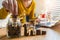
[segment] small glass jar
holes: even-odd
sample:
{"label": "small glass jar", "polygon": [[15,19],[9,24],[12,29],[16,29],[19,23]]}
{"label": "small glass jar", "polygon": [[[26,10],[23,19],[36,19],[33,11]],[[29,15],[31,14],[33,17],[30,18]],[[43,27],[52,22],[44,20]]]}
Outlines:
{"label": "small glass jar", "polygon": [[15,21],[14,18],[10,18],[8,21],[7,28],[7,36],[8,38],[13,37],[18,37],[22,35],[20,35],[21,29],[21,24],[20,19],[17,18]]}

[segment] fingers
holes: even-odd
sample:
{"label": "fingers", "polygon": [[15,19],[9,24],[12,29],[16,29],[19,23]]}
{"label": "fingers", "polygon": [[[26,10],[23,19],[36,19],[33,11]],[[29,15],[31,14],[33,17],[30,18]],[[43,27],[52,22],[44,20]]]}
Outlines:
{"label": "fingers", "polygon": [[8,7],[10,12],[13,13],[14,9],[13,4],[13,0],[8,0]]}
{"label": "fingers", "polygon": [[40,22],[40,19],[36,19],[36,22]]}
{"label": "fingers", "polygon": [[18,5],[16,0],[13,0],[14,10],[14,14],[17,15],[18,15]]}
{"label": "fingers", "polygon": [[8,0],[8,3],[10,12],[14,15],[18,15],[18,8],[17,1],[15,0]]}
{"label": "fingers", "polygon": [[[15,0],[6,0],[2,2],[2,5],[8,10],[10,10],[8,11],[14,15],[18,15],[18,8],[17,1]],[[6,3],[6,1],[7,1],[7,2]]]}

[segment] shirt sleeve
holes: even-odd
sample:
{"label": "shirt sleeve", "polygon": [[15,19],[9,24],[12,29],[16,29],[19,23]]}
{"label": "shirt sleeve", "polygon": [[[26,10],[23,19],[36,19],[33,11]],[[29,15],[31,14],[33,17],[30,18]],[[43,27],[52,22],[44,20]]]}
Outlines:
{"label": "shirt sleeve", "polygon": [[5,19],[7,17],[8,13],[5,8],[1,8],[0,11],[0,19]]}
{"label": "shirt sleeve", "polygon": [[34,3],[31,11],[29,17],[31,18],[29,19],[34,19],[35,17],[35,3]]}

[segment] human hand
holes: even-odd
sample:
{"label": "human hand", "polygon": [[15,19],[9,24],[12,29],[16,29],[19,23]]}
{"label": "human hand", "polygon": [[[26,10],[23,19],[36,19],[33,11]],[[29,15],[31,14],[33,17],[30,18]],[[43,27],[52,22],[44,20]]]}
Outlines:
{"label": "human hand", "polygon": [[7,11],[8,10],[11,14],[12,12],[12,15],[18,15],[18,8],[17,1],[15,0],[7,0],[7,3],[6,0],[4,0],[2,3],[3,7],[5,7]]}

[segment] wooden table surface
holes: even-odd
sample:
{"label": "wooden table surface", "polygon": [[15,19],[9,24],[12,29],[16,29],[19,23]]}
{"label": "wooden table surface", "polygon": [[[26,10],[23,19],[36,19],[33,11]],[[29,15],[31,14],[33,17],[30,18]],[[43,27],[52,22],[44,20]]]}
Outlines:
{"label": "wooden table surface", "polygon": [[[43,28],[46,29],[47,32],[46,35],[41,35],[31,36],[27,36],[16,38],[14,38],[8,39],[6,35],[7,34],[6,29],[7,28],[4,28],[0,29],[0,40],[60,40],[60,23],[58,26],[51,28],[53,29],[49,28]],[[23,33],[23,32],[22,31],[22,33]]]}

